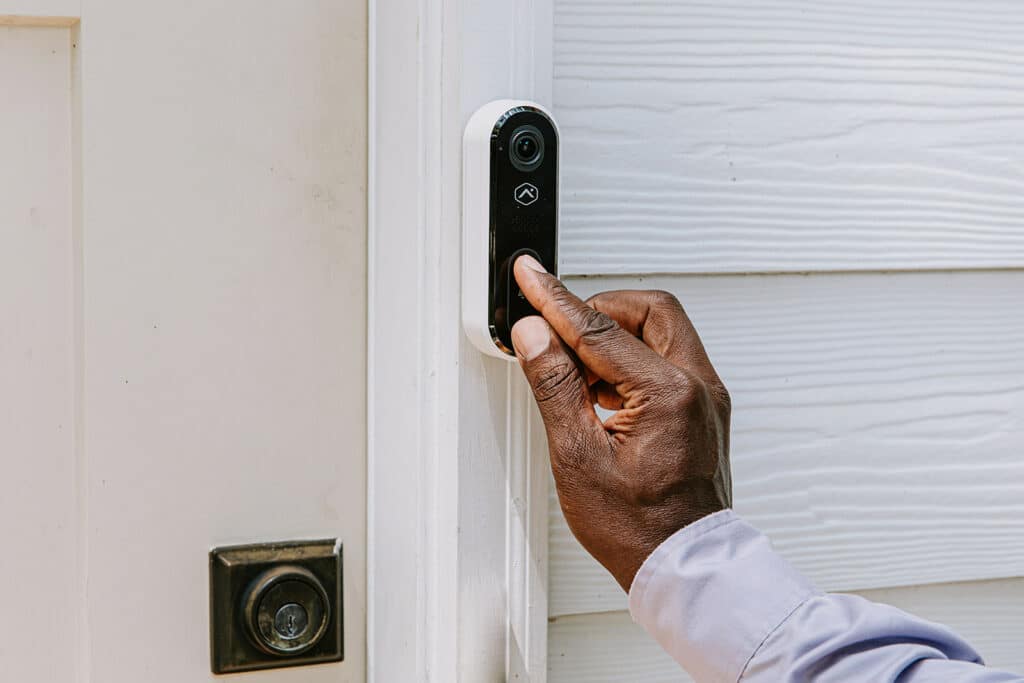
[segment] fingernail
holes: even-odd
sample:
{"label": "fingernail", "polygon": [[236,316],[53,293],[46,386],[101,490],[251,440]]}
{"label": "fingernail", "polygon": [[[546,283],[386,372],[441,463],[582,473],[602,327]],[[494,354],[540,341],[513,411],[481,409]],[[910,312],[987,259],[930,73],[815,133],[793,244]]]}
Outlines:
{"label": "fingernail", "polygon": [[512,333],[513,344],[517,352],[527,361],[533,360],[547,349],[551,338],[548,324],[541,318],[537,316],[530,316],[520,320],[513,326]]}
{"label": "fingernail", "polygon": [[516,260],[523,263],[524,267],[537,272],[546,273],[546,269],[533,257],[528,254],[524,254]]}

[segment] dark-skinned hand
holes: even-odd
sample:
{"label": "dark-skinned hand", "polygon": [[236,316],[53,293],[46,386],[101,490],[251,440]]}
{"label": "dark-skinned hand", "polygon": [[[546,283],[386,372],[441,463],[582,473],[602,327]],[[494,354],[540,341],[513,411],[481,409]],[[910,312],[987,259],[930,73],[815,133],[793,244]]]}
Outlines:
{"label": "dark-skinned hand", "polygon": [[[698,335],[675,296],[661,291],[617,291],[598,294],[583,303],[535,260],[525,255],[514,264],[515,276],[523,294],[544,317],[532,316],[518,321],[512,331],[516,353],[540,409],[548,439],[551,464],[562,510],[575,537],[628,591],[640,566],[655,548],[682,527],[731,505],[731,480],[728,454],[730,398],[709,360]],[[616,412],[603,424],[595,411],[595,404]]]}

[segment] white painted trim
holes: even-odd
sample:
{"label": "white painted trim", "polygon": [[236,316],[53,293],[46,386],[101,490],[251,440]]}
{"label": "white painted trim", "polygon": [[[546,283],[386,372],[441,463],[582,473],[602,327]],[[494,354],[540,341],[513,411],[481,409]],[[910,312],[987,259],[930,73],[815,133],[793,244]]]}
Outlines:
{"label": "white painted trim", "polygon": [[368,418],[368,681],[419,681],[544,680],[546,673],[546,533],[547,463],[531,401],[515,366],[479,354],[463,335],[460,319],[460,228],[461,142],[464,123],[480,104],[503,97],[530,98],[550,104],[552,0],[474,1],[393,0],[385,7],[371,2],[369,27]]}
{"label": "white painted trim", "polygon": [[439,265],[458,250],[457,213],[445,216],[441,190],[447,185],[457,192],[457,183],[442,181],[454,171],[444,169],[442,122],[453,98],[445,73],[446,44],[453,40],[445,16],[454,12],[447,3],[397,0],[384,8],[371,1],[369,25],[368,344],[368,681],[457,681],[456,631],[458,534],[457,454],[458,346],[458,273],[445,273]]}

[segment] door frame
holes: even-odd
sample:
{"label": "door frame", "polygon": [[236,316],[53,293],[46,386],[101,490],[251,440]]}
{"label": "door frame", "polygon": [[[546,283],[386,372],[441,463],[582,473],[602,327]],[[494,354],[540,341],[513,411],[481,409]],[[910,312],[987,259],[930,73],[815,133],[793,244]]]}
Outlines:
{"label": "door frame", "polygon": [[395,0],[370,3],[369,13],[368,246],[368,528],[367,637],[369,682],[546,680],[548,466],[544,436],[527,388],[515,364],[485,357],[468,344],[460,325],[461,138],[464,124],[477,106],[501,97],[529,98],[551,106],[553,0]]}

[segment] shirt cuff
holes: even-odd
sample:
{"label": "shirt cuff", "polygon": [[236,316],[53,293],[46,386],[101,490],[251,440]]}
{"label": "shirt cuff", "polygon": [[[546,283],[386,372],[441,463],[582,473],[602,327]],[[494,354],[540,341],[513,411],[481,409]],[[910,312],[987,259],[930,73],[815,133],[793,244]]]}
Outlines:
{"label": "shirt cuff", "polygon": [[754,654],[771,633],[798,607],[817,592],[813,586],[774,551],[767,538],[730,510],[723,510],[688,525],[663,542],[645,561],[636,575],[629,593],[630,611],[634,621],[643,626],[692,677],[703,683],[735,683]]}

